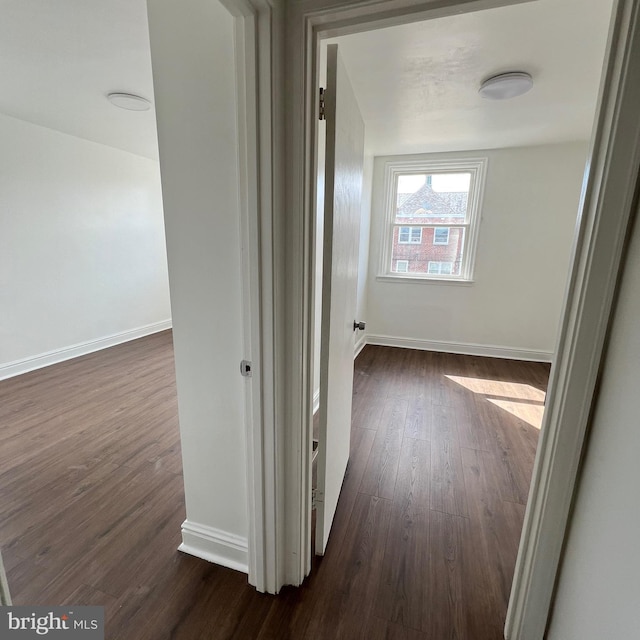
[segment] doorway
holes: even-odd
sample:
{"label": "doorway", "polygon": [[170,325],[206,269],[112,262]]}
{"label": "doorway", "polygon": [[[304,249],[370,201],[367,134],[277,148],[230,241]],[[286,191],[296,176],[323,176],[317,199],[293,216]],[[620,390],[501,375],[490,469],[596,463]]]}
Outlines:
{"label": "doorway", "polygon": [[[575,262],[575,264],[570,282],[568,299],[565,305],[565,309],[562,335],[559,341],[558,352],[561,356],[555,372],[552,378],[552,387],[557,388],[558,380],[568,379],[571,368],[571,364],[567,362],[565,349],[574,349],[576,345],[567,346],[567,337],[571,335],[582,338],[582,334],[579,335],[573,332],[577,329],[567,325],[566,318],[571,315],[573,306],[575,301],[576,289],[578,287],[586,286],[588,283],[579,280],[585,274],[580,275],[579,262],[579,257]],[[325,32],[330,32],[331,28],[337,29],[341,27],[353,31],[353,16],[346,18],[344,23],[340,22],[341,16],[337,16],[337,12],[331,17],[335,20],[331,24],[331,19],[326,16],[331,13],[328,10],[325,15],[315,23],[316,35]],[[594,215],[597,218],[599,206],[595,206],[594,196],[592,192],[587,191],[586,197],[583,196],[581,204],[582,211],[586,209],[589,213],[590,220],[583,222],[583,230],[585,225],[592,224]],[[590,159],[589,172],[587,175],[593,177],[594,173],[593,164],[603,160],[602,154],[606,145],[603,141],[604,137],[600,136],[596,140],[601,146],[596,145],[595,152],[591,152]],[[544,483],[550,480],[549,476],[547,472],[540,471],[538,479],[535,481],[533,494],[534,496],[539,488],[538,484],[540,481]],[[609,131],[610,124],[600,111],[598,116],[599,130]],[[554,433],[557,428],[557,416],[554,418],[552,414],[547,420],[550,425],[549,429]],[[589,377],[587,381],[583,380],[580,384],[583,390],[586,381],[587,386],[587,392],[591,394],[593,387],[593,378]],[[551,404],[552,408],[557,407],[559,402],[564,402],[563,397],[565,390],[558,392],[560,400],[554,396]],[[577,466],[577,460],[573,460],[573,456],[570,456],[573,461],[569,465],[572,469],[573,476],[569,483],[571,487],[575,478],[575,473]],[[578,254],[582,251],[592,252],[592,244],[578,249]],[[621,214],[622,220],[622,225],[618,230],[622,232],[628,212]],[[558,501],[568,507],[568,500],[566,495],[559,498]],[[612,66],[611,58],[608,58],[606,67],[610,70]],[[575,414],[571,417],[576,419],[579,423],[583,416]],[[611,70],[604,85],[609,85],[611,79]],[[584,429],[584,424],[576,426],[579,432]],[[614,138],[607,140],[607,144],[615,144]],[[614,77],[615,82],[620,81],[620,76]],[[363,13],[361,18],[364,22],[367,18]],[[571,379],[571,386],[577,382],[577,380]],[[599,352],[593,355],[594,358],[599,358]],[[604,330],[601,325],[597,330],[601,332]],[[539,467],[544,466],[545,462],[539,462]],[[547,453],[538,457],[544,459]],[[621,29],[625,27],[624,22],[622,26],[618,25]],[[525,541],[528,534],[525,530]],[[618,54],[614,50],[613,57]],[[576,272],[578,272],[578,278],[576,282]],[[601,339],[597,343],[601,347]],[[558,534],[557,526],[554,534]],[[560,550],[556,544],[556,551]],[[348,21],[350,26],[345,26]],[[543,477],[546,472],[548,477]],[[564,527],[564,519],[561,527]],[[358,28],[363,28],[360,24]],[[582,233],[579,237],[583,237]],[[609,297],[609,293],[605,297]]]}
{"label": "doorway", "polygon": [[[436,352],[452,351],[473,356],[552,361],[579,200],[606,39],[606,23],[586,38],[600,56],[585,62],[582,72],[589,89],[578,99],[576,87],[564,86],[577,112],[584,101],[592,107],[577,141],[533,141],[525,117],[508,111],[539,112],[546,103],[546,136],[559,135],[567,126],[542,92],[505,103],[490,102],[476,95],[482,76],[473,85],[469,78],[454,79],[452,92],[462,92],[475,109],[486,111],[479,131],[469,122],[466,142],[459,134],[446,149],[444,135],[434,147],[431,122],[420,148],[421,127],[406,135],[417,107],[407,102],[428,82],[414,79],[420,63],[433,85],[452,75],[451,65],[461,69],[484,56],[482,42],[492,43],[488,59],[524,56],[523,50],[541,50],[555,60],[553,32],[539,28],[521,36],[522,50],[498,34],[513,33],[519,24],[547,24],[543,5],[525,5],[407,25],[331,39],[338,47],[361,104],[367,105],[388,86],[399,94],[394,102],[384,95],[379,111],[370,107],[371,133],[364,125],[374,168],[367,187],[373,195],[370,209],[362,214],[371,221],[371,236],[363,252],[371,257],[362,275],[368,295],[369,342],[393,353],[401,346],[423,350],[414,356],[423,364],[412,380],[397,368],[390,378],[404,381],[399,389],[382,389],[372,395],[373,410],[354,407],[354,430],[372,429],[377,433],[357,491],[351,478],[345,480],[345,501],[355,492],[393,501],[395,483],[412,470],[399,468],[401,452],[412,444],[422,448],[419,458],[427,475],[422,529],[434,528],[434,546],[438,548],[439,514],[446,514],[448,527],[462,518],[468,529],[449,534],[476,540],[468,547],[497,546],[489,554],[484,574],[459,565],[452,571],[466,577],[468,607],[493,611],[494,625],[503,626],[534,458],[546,383],[537,388],[528,379],[481,372],[492,364],[474,366],[438,359]],[[416,439],[407,434],[408,406],[410,402],[423,431],[435,435]],[[429,106],[437,112],[441,129],[448,126],[439,104],[456,104],[452,97],[433,95]],[[475,49],[451,56],[449,43],[469,40],[471,30],[477,35]],[[473,591],[498,594],[494,607],[474,605]],[[423,621],[423,631],[434,634],[442,620]],[[425,556],[435,555],[428,535],[420,540]],[[455,409],[457,398],[478,393],[478,399]],[[563,18],[556,15],[557,43],[562,48]],[[380,59],[369,60],[370,52],[384,51],[387,68]],[[452,118],[460,128],[465,117],[451,107]],[[410,582],[404,575],[393,587],[408,590]],[[375,367],[361,376],[384,377],[384,372]],[[512,147],[486,148],[507,137]],[[509,115],[519,126],[491,121],[498,116],[504,121]],[[506,427],[498,417],[505,411],[512,423]],[[383,116],[394,111],[407,112],[405,118]],[[491,524],[476,510],[492,511]],[[476,481],[485,487],[486,493],[472,491]],[[496,570],[493,586],[482,581]],[[536,426],[530,425],[532,412],[539,413]],[[429,398],[434,386],[442,397]],[[462,637],[478,632],[461,628]],[[398,549],[396,561],[408,562]],[[445,626],[456,627],[454,614]],[[409,94],[402,94],[403,83],[409,85]],[[322,153],[317,166],[322,177]],[[391,586],[386,599],[395,597]],[[484,536],[483,526],[494,531]]]}

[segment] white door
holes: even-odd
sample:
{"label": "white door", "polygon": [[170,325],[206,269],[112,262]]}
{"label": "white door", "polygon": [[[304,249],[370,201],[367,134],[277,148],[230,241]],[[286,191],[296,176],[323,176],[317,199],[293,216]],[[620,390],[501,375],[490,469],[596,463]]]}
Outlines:
{"label": "white door", "polygon": [[356,309],[360,216],[364,147],[364,124],[345,69],[339,57],[337,45],[329,45],[327,52],[327,85],[325,93],[326,138],[322,306],[320,371],[319,443],[317,460],[316,529],[316,553],[322,555],[325,551],[349,456],[352,398],[354,343],[354,325]]}

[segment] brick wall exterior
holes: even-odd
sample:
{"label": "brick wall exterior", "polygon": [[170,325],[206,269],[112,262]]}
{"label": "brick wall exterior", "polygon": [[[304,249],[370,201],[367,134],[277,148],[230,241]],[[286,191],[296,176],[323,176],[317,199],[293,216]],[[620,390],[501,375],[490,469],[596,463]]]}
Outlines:
{"label": "brick wall exterior", "polygon": [[[467,193],[435,193],[428,183],[414,193],[401,199],[398,203],[393,239],[391,271],[396,272],[405,272],[398,268],[398,261],[408,261],[407,273],[429,273],[429,262],[451,263],[451,271],[441,271],[441,275],[459,275],[463,253],[465,228],[457,226],[466,219]],[[420,243],[401,243],[399,237],[400,226],[421,225],[422,235]],[[427,225],[446,225],[449,229],[449,240],[447,244],[434,244],[435,227]]]}
{"label": "brick wall exterior", "polygon": [[[452,274],[456,275],[460,273],[460,264],[462,259],[464,228],[458,227],[449,227],[449,244],[434,244],[434,227],[422,227],[422,236],[420,244],[399,242],[399,225],[394,230],[392,257],[392,270],[396,271],[397,260],[408,260],[408,273],[428,273],[428,262],[453,262]],[[406,222],[421,222],[417,219],[407,219]]]}

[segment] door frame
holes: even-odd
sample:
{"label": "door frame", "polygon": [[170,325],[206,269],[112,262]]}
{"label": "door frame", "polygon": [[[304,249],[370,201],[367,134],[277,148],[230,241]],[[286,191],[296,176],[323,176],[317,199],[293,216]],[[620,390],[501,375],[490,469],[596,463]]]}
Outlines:
{"label": "door frame", "polygon": [[277,238],[278,212],[282,207],[283,143],[275,122],[280,115],[279,73],[281,57],[273,39],[281,36],[281,13],[277,0],[219,0],[234,18],[234,30],[237,120],[240,223],[242,249],[243,357],[251,362],[251,374],[245,388],[245,419],[248,534],[247,538],[248,580],[260,592],[275,593],[286,583],[282,568],[282,538],[280,534],[283,519],[282,478],[279,468],[281,441],[277,427],[277,415],[281,390],[278,352],[281,348],[282,339],[277,327],[278,314],[282,304],[278,278],[282,271],[277,260]]}
{"label": "door frame", "polygon": [[[596,118],[580,202],[571,270],[547,398],[547,406],[535,463],[505,629],[505,638],[522,640],[542,639],[549,617],[584,450],[603,357],[633,209],[640,158],[640,21],[640,0],[620,0],[615,3]],[[284,479],[283,584],[300,585],[310,570],[311,508],[311,441],[314,301],[313,282],[315,220],[314,215],[316,162],[317,70],[320,39],[420,20],[514,4],[523,0],[388,0],[382,4],[363,0],[317,0],[313,2],[290,2],[286,9],[286,82],[281,86],[285,93],[286,143],[284,236],[288,249],[283,275],[286,286],[284,325],[286,333],[283,379],[287,388],[281,426],[286,444],[280,464]]]}

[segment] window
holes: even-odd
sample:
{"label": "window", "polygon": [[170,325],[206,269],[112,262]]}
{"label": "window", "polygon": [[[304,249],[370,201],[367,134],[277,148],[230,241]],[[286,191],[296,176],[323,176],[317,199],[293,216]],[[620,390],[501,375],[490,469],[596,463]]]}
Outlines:
{"label": "window", "polygon": [[402,244],[421,244],[422,240],[422,227],[410,227],[400,226],[398,232],[398,242]]}
{"label": "window", "polygon": [[467,281],[472,279],[483,189],[487,162],[485,158],[454,159],[414,161],[388,160],[385,166],[385,202],[386,224],[382,242],[379,278],[400,279]]}
{"label": "window", "polygon": [[444,275],[451,275],[453,270],[453,262],[445,262],[429,261],[427,273],[431,274]]}
{"label": "window", "polygon": [[449,227],[434,227],[433,244],[436,245],[449,245],[449,239],[450,231]]}

